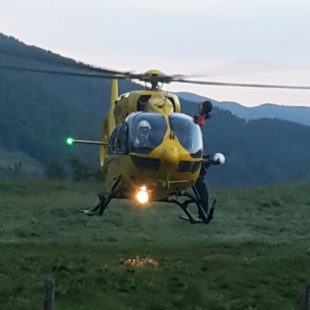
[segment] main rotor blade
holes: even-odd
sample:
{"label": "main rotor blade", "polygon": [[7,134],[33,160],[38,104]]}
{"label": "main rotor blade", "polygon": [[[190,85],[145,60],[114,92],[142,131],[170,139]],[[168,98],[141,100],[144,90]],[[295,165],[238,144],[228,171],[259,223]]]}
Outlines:
{"label": "main rotor blade", "polygon": [[[127,73],[115,73],[118,71],[108,70],[101,70],[100,73],[87,73],[71,71],[61,70],[38,69],[37,69],[26,67],[17,66],[5,65],[0,65],[0,68],[19,71],[25,71],[38,73],[49,74],[63,75],[70,76],[79,76],[83,77],[100,78],[107,78],[114,79],[112,78],[120,79],[124,79],[128,78],[126,74]],[[84,70],[89,70],[86,68],[84,68]],[[99,72],[98,68],[95,70]]]}
{"label": "main rotor blade", "polygon": [[[147,82],[156,82],[167,83],[174,82],[201,85],[232,87],[255,88],[283,89],[300,90],[310,90],[310,86],[302,86],[267,84],[245,83],[224,82],[214,81],[193,80],[185,79],[183,75],[163,75],[153,76],[145,73],[137,74],[129,72],[124,72],[94,67],[86,65],[82,67],[80,66],[75,69],[78,70],[87,70],[84,72],[65,70],[36,69],[35,68],[7,65],[1,65],[0,63],[0,68],[19,71],[24,71],[47,74],[52,74],[70,76],[97,78],[118,79],[134,79]],[[99,72],[97,73],[88,73],[87,71],[94,72]]]}
{"label": "main rotor blade", "polygon": [[310,86],[303,86],[283,85],[264,84],[248,83],[234,83],[228,82],[208,81],[190,80],[184,79],[173,79],[172,82],[176,82],[193,84],[204,85],[218,86],[235,87],[256,88],[263,88],[280,89],[284,89],[303,90],[310,90]]}
{"label": "main rotor blade", "polygon": [[[165,83],[169,83],[176,78],[180,78],[184,76],[180,75],[166,75],[152,76],[148,74],[144,73],[135,73],[118,71],[112,70],[96,67],[86,65],[84,66],[79,66],[75,68],[74,67],[71,69],[76,69],[77,71],[63,70],[37,69],[28,67],[8,65],[1,65],[0,63],[0,68],[19,71],[25,71],[38,73],[49,74],[86,77],[97,78],[120,79],[134,79],[147,82],[154,81]],[[84,69],[86,72],[78,72]],[[90,73],[92,72],[98,72],[96,73]]]}

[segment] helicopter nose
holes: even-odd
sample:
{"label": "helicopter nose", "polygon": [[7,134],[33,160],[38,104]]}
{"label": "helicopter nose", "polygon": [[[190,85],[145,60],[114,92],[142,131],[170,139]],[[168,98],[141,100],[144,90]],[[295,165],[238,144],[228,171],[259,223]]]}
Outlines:
{"label": "helicopter nose", "polygon": [[179,152],[177,148],[178,147],[173,146],[169,146],[165,148],[163,155],[163,160],[168,163],[172,165],[177,165],[179,161]]}

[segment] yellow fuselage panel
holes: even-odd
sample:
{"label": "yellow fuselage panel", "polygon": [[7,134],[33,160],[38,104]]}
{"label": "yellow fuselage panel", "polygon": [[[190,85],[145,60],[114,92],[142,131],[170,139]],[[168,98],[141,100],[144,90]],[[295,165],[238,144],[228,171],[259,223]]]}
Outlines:
{"label": "yellow fuselage panel", "polygon": [[174,112],[180,112],[181,108],[179,100],[176,95],[171,93],[158,90],[149,90],[147,91],[137,91],[121,95],[115,103],[114,113],[114,117],[117,124],[123,122],[129,114],[133,113],[138,111],[138,103],[139,99],[143,96],[148,97],[147,102],[143,111],[148,112],[152,112],[159,113],[163,115],[168,115]]}
{"label": "yellow fuselage panel", "polygon": [[[201,158],[193,159],[177,140],[167,138],[162,144],[155,148],[151,153],[144,155],[132,153],[128,155],[109,155],[107,159],[108,167],[108,177],[106,185],[108,188],[118,176],[122,175],[122,183],[119,198],[127,198],[131,197],[133,191],[139,186],[145,185],[155,193],[153,199],[158,200],[166,198],[169,194],[184,190],[192,185],[198,179],[201,162]],[[180,163],[187,163],[196,165],[196,169],[192,171],[184,171],[180,170]]]}
{"label": "yellow fuselage panel", "polygon": [[171,194],[184,190],[191,186],[197,179],[199,175],[199,168],[195,173],[187,172],[178,172],[178,167],[172,167],[160,161],[158,170],[153,170],[146,168],[138,168],[138,167],[130,155],[112,155],[109,159],[110,161],[108,167],[108,178],[106,181],[105,187],[110,188],[117,177],[121,175],[122,183],[118,198],[128,198],[132,197],[132,192],[136,190],[140,186],[144,185],[156,193],[153,199],[156,200],[164,199]]}

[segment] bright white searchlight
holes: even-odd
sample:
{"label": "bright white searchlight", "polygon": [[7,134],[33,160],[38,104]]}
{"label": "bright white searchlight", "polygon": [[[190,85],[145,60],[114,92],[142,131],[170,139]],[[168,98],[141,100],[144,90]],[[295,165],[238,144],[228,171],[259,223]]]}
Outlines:
{"label": "bright white searchlight", "polygon": [[141,204],[146,204],[149,200],[149,195],[147,191],[146,186],[142,186],[139,190],[136,195],[136,200]]}

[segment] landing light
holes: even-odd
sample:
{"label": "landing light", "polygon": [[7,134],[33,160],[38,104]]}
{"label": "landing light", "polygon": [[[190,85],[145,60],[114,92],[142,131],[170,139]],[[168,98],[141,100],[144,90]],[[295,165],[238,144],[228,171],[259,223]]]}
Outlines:
{"label": "landing light", "polygon": [[148,194],[146,186],[142,186],[136,194],[136,200],[141,204],[146,204],[149,200],[149,194]]}

